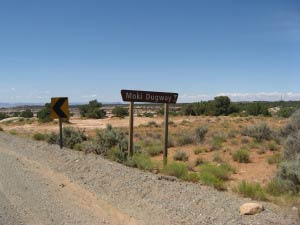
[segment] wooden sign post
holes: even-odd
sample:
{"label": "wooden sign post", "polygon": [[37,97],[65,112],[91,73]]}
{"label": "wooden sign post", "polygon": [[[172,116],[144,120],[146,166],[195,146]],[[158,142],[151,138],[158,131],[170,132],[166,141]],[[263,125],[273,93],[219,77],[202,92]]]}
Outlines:
{"label": "wooden sign post", "polygon": [[132,156],[134,147],[133,144],[133,140],[134,118],[134,102],[141,102],[160,103],[164,103],[164,138],[163,157],[163,161],[165,166],[167,164],[168,150],[168,124],[169,108],[169,104],[176,104],[178,97],[178,93],[155,92],[146,91],[128,90],[121,90],[121,93],[123,101],[125,101],[130,102],[129,111],[129,147],[128,145],[129,151],[129,155]]}
{"label": "wooden sign post", "polygon": [[65,118],[69,118],[69,111],[68,98],[66,97],[61,97],[59,98],[51,98],[51,115],[52,119],[59,119],[60,140],[60,147],[62,150],[63,146],[63,142],[62,127],[62,119]]}

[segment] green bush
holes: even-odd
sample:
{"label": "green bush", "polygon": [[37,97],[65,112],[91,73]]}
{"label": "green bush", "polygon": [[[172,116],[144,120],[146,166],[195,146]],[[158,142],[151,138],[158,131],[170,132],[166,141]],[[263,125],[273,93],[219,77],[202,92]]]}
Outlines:
{"label": "green bush", "polygon": [[188,157],[189,159],[188,155],[183,151],[180,150],[176,151],[176,152],[173,157],[174,160],[179,161],[188,161]]}
{"label": "green bush", "polygon": [[195,161],[195,166],[198,166],[203,164],[206,162],[201,158],[197,158]]}
{"label": "green bush", "polygon": [[137,168],[147,171],[153,171],[151,170],[155,169],[155,165],[148,156],[147,156],[143,154],[134,154],[133,158],[132,159]]}
{"label": "green bush", "polygon": [[112,147],[114,148],[109,149],[107,153],[107,157],[110,159],[119,163],[124,163],[126,161],[127,157],[126,152],[120,150],[120,148],[116,147]]}
{"label": "green bush", "polygon": [[199,167],[200,173],[210,173],[212,174],[219,179],[223,180],[224,181],[228,180],[233,171],[232,167],[227,164],[222,164],[219,166],[214,165],[210,163],[205,163]]}
{"label": "green bush", "polygon": [[9,116],[5,113],[0,112],[0,120],[2,120],[8,118]]}
{"label": "green bush", "polygon": [[251,127],[245,128],[242,132],[243,135],[255,138],[258,142],[261,142],[263,140],[270,140],[272,137],[273,132],[272,131],[267,124],[263,123],[257,125],[255,125]]}
{"label": "green bush", "polygon": [[116,117],[124,118],[124,117],[128,116],[129,112],[128,114],[128,109],[127,109],[123,107],[116,107],[112,110],[112,114]]}
{"label": "green bush", "polygon": [[275,143],[277,142],[271,141],[272,142],[268,143],[268,147],[270,151],[275,151],[279,150],[279,146]]}
{"label": "green bush", "polygon": [[267,106],[263,105],[262,103],[256,102],[255,103],[249,104],[247,109],[246,110],[249,116],[250,115],[257,116],[261,115],[266,116],[271,116],[271,115],[268,110]]}
{"label": "green bush", "polygon": [[182,179],[189,182],[191,182],[195,183],[199,182],[200,178],[199,174],[195,172],[190,172]]}
{"label": "green bush", "polygon": [[33,112],[29,109],[25,109],[27,110],[21,112],[20,115],[21,117],[28,118],[32,118],[34,116]]}
{"label": "green bush", "polygon": [[250,161],[249,151],[244,149],[240,149],[240,150],[235,151],[232,156],[234,161],[236,161],[242,163],[249,163]]}
{"label": "green bush", "polygon": [[0,132],[3,132],[4,130],[1,126],[0,128]]}
{"label": "green bush", "polygon": [[94,139],[89,141],[84,144],[83,149],[86,152],[93,152],[93,153],[101,155],[106,156],[108,151],[112,148],[115,147],[119,148],[122,152],[126,152],[128,149],[128,143],[127,136],[122,132],[117,129],[113,128],[111,125],[107,125],[107,128],[101,131],[97,131],[96,136]]}
{"label": "green bush", "polygon": [[223,142],[227,141],[226,140],[225,137],[223,133],[217,133],[213,135],[211,143],[212,147],[211,145],[211,150],[220,150],[222,147]]}
{"label": "green bush", "polygon": [[[62,131],[63,141],[63,146],[66,147],[73,149],[76,144],[79,144],[87,140],[87,138],[83,131],[77,130],[71,127],[64,127]],[[60,139],[59,134],[55,133],[52,133],[48,136],[47,141],[50,144],[60,144]]]}
{"label": "green bush", "polygon": [[267,200],[267,198],[265,192],[262,187],[261,187],[259,183],[249,183],[245,181],[243,181],[237,186],[236,190],[238,193],[245,197],[248,197],[254,200],[263,200],[261,201]]}
{"label": "green bush", "polygon": [[288,181],[283,180],[278,178],[276,178],[269,182],[268,184],[265,189],[266,189],[267,193],[274,196],[279,196],[291,193],[296,193],[295,189],[292,188],[295,186]]}
{"label": "green bush", "polygon": [[12,130],[8,132],[12,135],[17,135],[18,134],[16,130]]}
{"label": "green bush", "polygon": [[280,153],[276,153],[274,154],[268,158],[267,162],[270,164],[276,164],[280,163],[281,159],[281,157]]}
{"label": "green bush", "polygon": [[100,103],[96,100],[91,100],[87,105],[83,105],[79,107],[80,114],[82,117],[96,119],[101,119],[105,117],[106,116],[106,112],[105,111],[101,109],[102,105],[101,103]]}
{"label": "green bush", "polygon": [[52,121],[51,114],[51,105],[48,103],[46,103],[44,107],[40,110],[37,113],[37,117],[40,122],[44,123]]}
{"label": "green bush", "polygon": [[206,185],[211,186],[219,190],[224,190],[226,189],[224,185],[224,181],[223,181],[211,173],[207,172],[202,172],[199,174],[199,178],[201,183]]}
{"label": "green bush", "polygon": [[200,148],[196,148],[195,150],[194,148],[194,154],[198,155],[199,154],[203,152],[204,152],[204,150]]}
{"label": "green bush", "polygon": [[147,154],[152,157],[155,156],[159,155],[163,152],[162,147],[160,144],[155,144],[148,146],[146,149]]}
{"label": "green bush", "polygon": [[198,128],[197,128],[195,132],[195,138],[197,143],[202,143],[204,141],[205,137],[206,133],[207,135],[208,130],[207,126],[202,126]]}
{"label": "green bush", "polygon": [[187,176],[188,172],[187,166],[183,163],[171,162],[173,163],[170,163],[164,167],[163,172],[164,173],[168,175],[177,177],[178,178],[183,179]]}
{"label": "green bush", "polygon": [[281,108],[277,113],[277,116],[285,118],[288,118],[292,116],[292,115],[296,110],[295,108],[291,107],[285,107]]}
{"label": "green bush", "polygon": [[38,141],[42,141],[46,140],[47,136],[44,134],[40,133],[36,133],[33,135],[33,139]]}

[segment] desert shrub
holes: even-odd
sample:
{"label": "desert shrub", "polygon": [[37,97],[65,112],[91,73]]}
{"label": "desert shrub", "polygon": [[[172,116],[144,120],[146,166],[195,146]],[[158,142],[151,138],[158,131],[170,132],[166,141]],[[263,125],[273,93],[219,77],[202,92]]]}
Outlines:
{"label": "desert shrub", "polygon": [[148,146],[146,149],[147,154],[152,157],[155,156],[160,155],[163,151],[162,146],[159,144],[155,144]]}
{"label": "desert shrub", "polygon": [[96,100],[91,100],[87,105],[83,105],[79,107],[80,115],[83,117],[87,118],[100,119],[105,117],[106,116],[106,112],[105,111],[101,109],[102,105],[101,103],[100,103]]}
{"label": "desert shrub", "polygon": [[199,178],[201,183],[206,185],[211,186],[219,190],[224,190],[226,189],[224,185],[224,181],[220,179],[211,173],[207,172],[201,172],[199,176]]}
{"label": "desert shrub", "polygon": [[76,143],[73,147],[74,150],[78,151],[82,151],[83,149],[83,144],[81,143]]}
{"label": "desert shrub", "polygon": [[229,142],[233,145],[238,145],[239,144],[237,140],[232,140]]}
{"label": "desert shrub", "polygon": [[119,163],[124,163],[126,160],[127,159],[126,152],[120,150],[120,148],[116,147],[112,147],[114,148],[109,149],[107,153],[107,157],[110,159]]}
{"label": "desert shrub", "polygon": [[112,110],[112,114],[117,117],[123,118],[127,116],[128,116],[129,112],[128,114],[128,109],[127,109],[123,107],[116,107]]}
{"label": "desert shrub", "polygon": [[219,151],[217,152],[215,152],[213,159],[214,162],[221,163],[223,162],[223,160],[221,156]]}
{"label": "desert shrub", "polygon": [[297,155],[295,159],[291,160],[282,161],[280,164],[278,173],[278,177],[283,180],[286,181],[290,182],[291,187],[299,192],[300,190],[300,155]]}
{"label": "desert shrub", "polygon": [[272,141],[268,143],[268,147],[270,151],[275,151],[279,150],[279,146],[275,143],[277,142]]}
{"label": "desert shrub", "polygon": [[143,170],[147,171],[151,171],[155,168],[155,164],[153,163],[149,157],[143,154],[134,154],[134,157],[133,155],[132,159],[136,167]]}
{"label": "desert shrub", "polygon": [[228,133],[228,138],[235,138],[238,134],[239,132],[236,130],[230,130]]}
{"label": "desert shrub", "polygon": [[200,126],[200,127],[196,129],[195,134],[195,138],[197,143],[202,143],[204,141],[205,137],[206,133],[207,135],[208,130],[207,126]]}
{"label": "desert shrub", "polygon": [[261,143],[256,141],[255,139],[254,142],[253,140],[250,144],[249,142],[249,146],[248,144],[249,148],[254,149],[258,149],[260,147]]}
{"label": "desert shrub", "polygon": [[220,150],[222,147],[223,141],[224,143],[226,139],[225,138],[224,134],[222,133],[217,133],[213,135],[211,143],[211,150]]}
{"label": "desert shrub", "polygon": [[[66,147],[73,149],[75,145],[79,143],[79,144],[87,140],[87,138],[84,132],[80,130],[77,130],[71,127],[64,127],[62,131],[63,141],[63,146]],[[55,133],[52,133],[48,136],[47,141],[50,144],[58,144],[60,143],[60,139],[59,134]]]}
{"label": "desert shrub", "polygon": [[4,130],[1,126],[0,128],[0,132],[3,132]]}
{"label": "desert shrub", "polygon": [[8,118],[9,116],[5,113],[0,112],[0,120],[2,120]]}
{"label": "desert shrub", "polygon": [[86,143],[85,142],[84,148],[83,148],[85,152],[93,152],[100,155],[106,156],[108,152],[111,148],[115,147],[119,148],[122,152],[126,152],[128,148],[128,141],[126,135],[122,132],[117,129],[113,128],[111,125],[107,125],[106,129],[105,129],[101,131],[97,131],[96,136],[94,139]]}
{"label": "desert shrub", "polygon": [[296,110],[298,111],[294,112],[290,118],[289,122],[282,128],[280,132],[282,136],[286,137],[291,134],[294,133],[295,133],[300,130],[300,110]]}
{"label": "desert shrub", "polygon": [[293,188],[294,186],[288,181],[277,178],[276,178],[272,180],[267,184],[267,185],[265,189],[267,193],[271,195],[276,196],[284,195],[290,192],[293,193],[297,192]]}
{"label": "desert shrub", "polygon": [[188,157],[189,158],[187,154],[186,153],[186,152],[179,150],[177,151],[176,152],[173,157],[174,160],[179,161],[188,161]]}
{"label": "desert shrub", "polygon": [[265,192],[262,187],[261,187],[259,183],[249,183],[245,181],[242,181],[237,187],[235,190],[240,194],[245,197],[248,197],[254,200],[267,200]]}
{"label": "desert shrub", "polygon": [[197,158],[195,161],[195,166],[198,166],[203,164],[206,162],[201,158]]}
{"label": "desert shrub", "polygon": [[12,130],[8,132],[12,135],[17,135],[18,134],[16,130]]}
{"label": "desert shrub", "polygon": [[186,134],[181,134],[177,139],[177,145],[180,146],[188,145],[194,143],[193,137],[190,136]]}
{"label": "desert shrub", "polygon": [[250,158],[249,151],[244,149],[240,149],[240,150],[235,151],[232,156],[234,161],[236,161],[242,163],[248,163],[250,162]]}
{"label": "desert shrub", "polygon": [[266,152],[265,148],[263,146],[261,147],[257,150],[257,152],[260,156],[261,155],[265,154]]}
{"label": "desert shrub", "polygon": [[196,148],[195,150],[194,148],[194,154],[198,155],[199,154],[203,152],[204,152],[204,150],[200,148]]}
{"label": "desert shrub", "polygon": [[145,117],[152,118],[154,117],[154,113],[148,112],[147,112],[143,113],[144,118]]}
{"label": "desert shrub", "polygon": [[268,158],[267,162],[270,164],[278,164],[280,162],[281,158],[281,154],[280,153],[276,153],[274,154]]}
{"label": "desert shrub", "polygon": [[33,139],[38,141],[42,141],[46,140],[47,136],[44,134],[40,133],[36,133],[33,135]]}
{"label": "desert shrub", "polygon": [[202,165],[201,164],[200,169],[199,167],[200,173],[210,173],[212,174],[219,179],[224,181],[228,180],[230,176],[232,173],[232,169],[226,164],[218,166],[214,165],[210,163],[206,163]]}
{"label": "desert shrub", "polygon": [[298,156],[300,156],[300,130],[299,132],[291,134],[287,139],[285,143],[283,155],[284,160],[292,160],[296,158]]}
{"label": "desert shrub", "polygon": [[245,128],[242,132],[243,135],[255,138],[258,142],[261,142],[263,140],[270,140],[272,137],[272,131],[267,124],[263,123],[260,124]]}
{"label": "desert shrub", "polygon": [[195,183],[199,182],[200,178],[198,173],[194,172],[189,172],[183,179],[186,181]]}
{"label": "desert shrub", "polygon": [[241,143],[243,144],[247,144],[251,141],[247,138],[243,137],[242,139],[241,137]]}
{"label": "desert shrub", "polygon": [[271,115],[268,110],[267,106],[266,106],[261,103],[257,102],[249,104],[246,110],[248,115],[258,116],[260,115],[267,116],[271,116]]}
{"label": "desert shrub", "polygon": [[27,110],[21,112],[20,115],[21,117],[28,118],[32,118],[34,116],[33,112],[29,109],[25,109]]}
{"label": "desert shrub", "polygon": [[178,178],[182,179],[187,176],[188,172],[187,166],[183,163],[173,162],[171,163],[170,163],[163,168],[163,173],[168,174],[166,175],[174,176]]}
{"label": "desert shrub", "polygon": [[40,122],[44,123],[52,121],[51,114],[51,107],[50,103],[46,103],[44,107],[40,110],[37,113],[37,117],[39,121]]}
{"label": "desert shrub", "polygon": [[292,115],[296,110],[295,108],[291,107],[285,107],[281,108],[277,113],[277,116],[285,118],[288,118],[292,116]]}
{"label": "desert shrub", "polygon": [[175,144],[175,140],[173,136],[169,136],[171,137],[168,137],[168,148],[175,147],[176,143]]}
{"label": "desert shrub", "polygon": [[159,127],[159,125],[154,121],[149,121],[147,125],[149,127]]}

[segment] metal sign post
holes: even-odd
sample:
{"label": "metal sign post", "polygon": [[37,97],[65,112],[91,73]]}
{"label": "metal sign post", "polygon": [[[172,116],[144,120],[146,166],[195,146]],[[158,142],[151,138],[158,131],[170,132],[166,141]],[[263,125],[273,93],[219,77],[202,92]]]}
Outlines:
{"label": "metal sign post", "polygon": [[133,148],[134,150],[133,142],[133,138],[134,122],[134,102],[130,102],[129,111],[129,147],[128,145],[129,152],[129,156],[133,157]]}
{"label": "metal sign post", "polygon": [[52,119],[59,119],[60,140],[60,147],[62,150],[63,146],[63,142],[62,127],[62,119],[65,118],[69,118],[69,111],[68,98],[66,97],[61,97],[59,98],[51,98],[51,115]]}
{"label": "metal sign post", "polygon": [[168,122],[169,112],[169,105],[170,104],[166,103],[164,105],[164,141],[163,158],[163,164],[166,165],[167,165],[168,155],[168,128],[169,120]]}
{"label": "metal sign post", "polygon": [[129,156],[133,156],[133,151],[134,147],[133,140],[134,118],[134,102],[141,102],[160,103],[164,103],[164,136],[163,157],[163,162],[165,166],[167,164],[168,152],[168,127],[169,121],[168,123],[169,111],[169,103],[174,104],[176,103],[178,98],[178,94],[177,93],[155,92],[146,91],[128,90],[121,90],[121,93],[123,101],[125,101],[130,102],[129,111],[129,147],[128,145],[129,152]]}

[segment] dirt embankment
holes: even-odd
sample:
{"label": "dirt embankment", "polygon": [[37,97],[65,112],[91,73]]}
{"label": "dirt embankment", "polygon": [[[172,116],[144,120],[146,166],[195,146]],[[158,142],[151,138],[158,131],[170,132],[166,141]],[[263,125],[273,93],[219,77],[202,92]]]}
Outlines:
{"label": "dirt embankment", "polygon": [[34,224],[136,224],[244,224],[298,224],[296,216],[288,213],[283,209],[272,204],[264,203],[266,210],[255,216],[240,216],[238,210],[243,203],[251,201],[226,192],[219,192],[211,188],[185,182],[160,180],[158,175],[147,173],[109,161],[95,155],[87,155],[67,149],[61,150],[56,146],[50,146],[45,143],[36,142],[15,137],[0,132],[0,177],[0,198],[2,202],[7,202],[8,207],[1,206],[0,222],[9,221],[12,217],[17,223]]}

